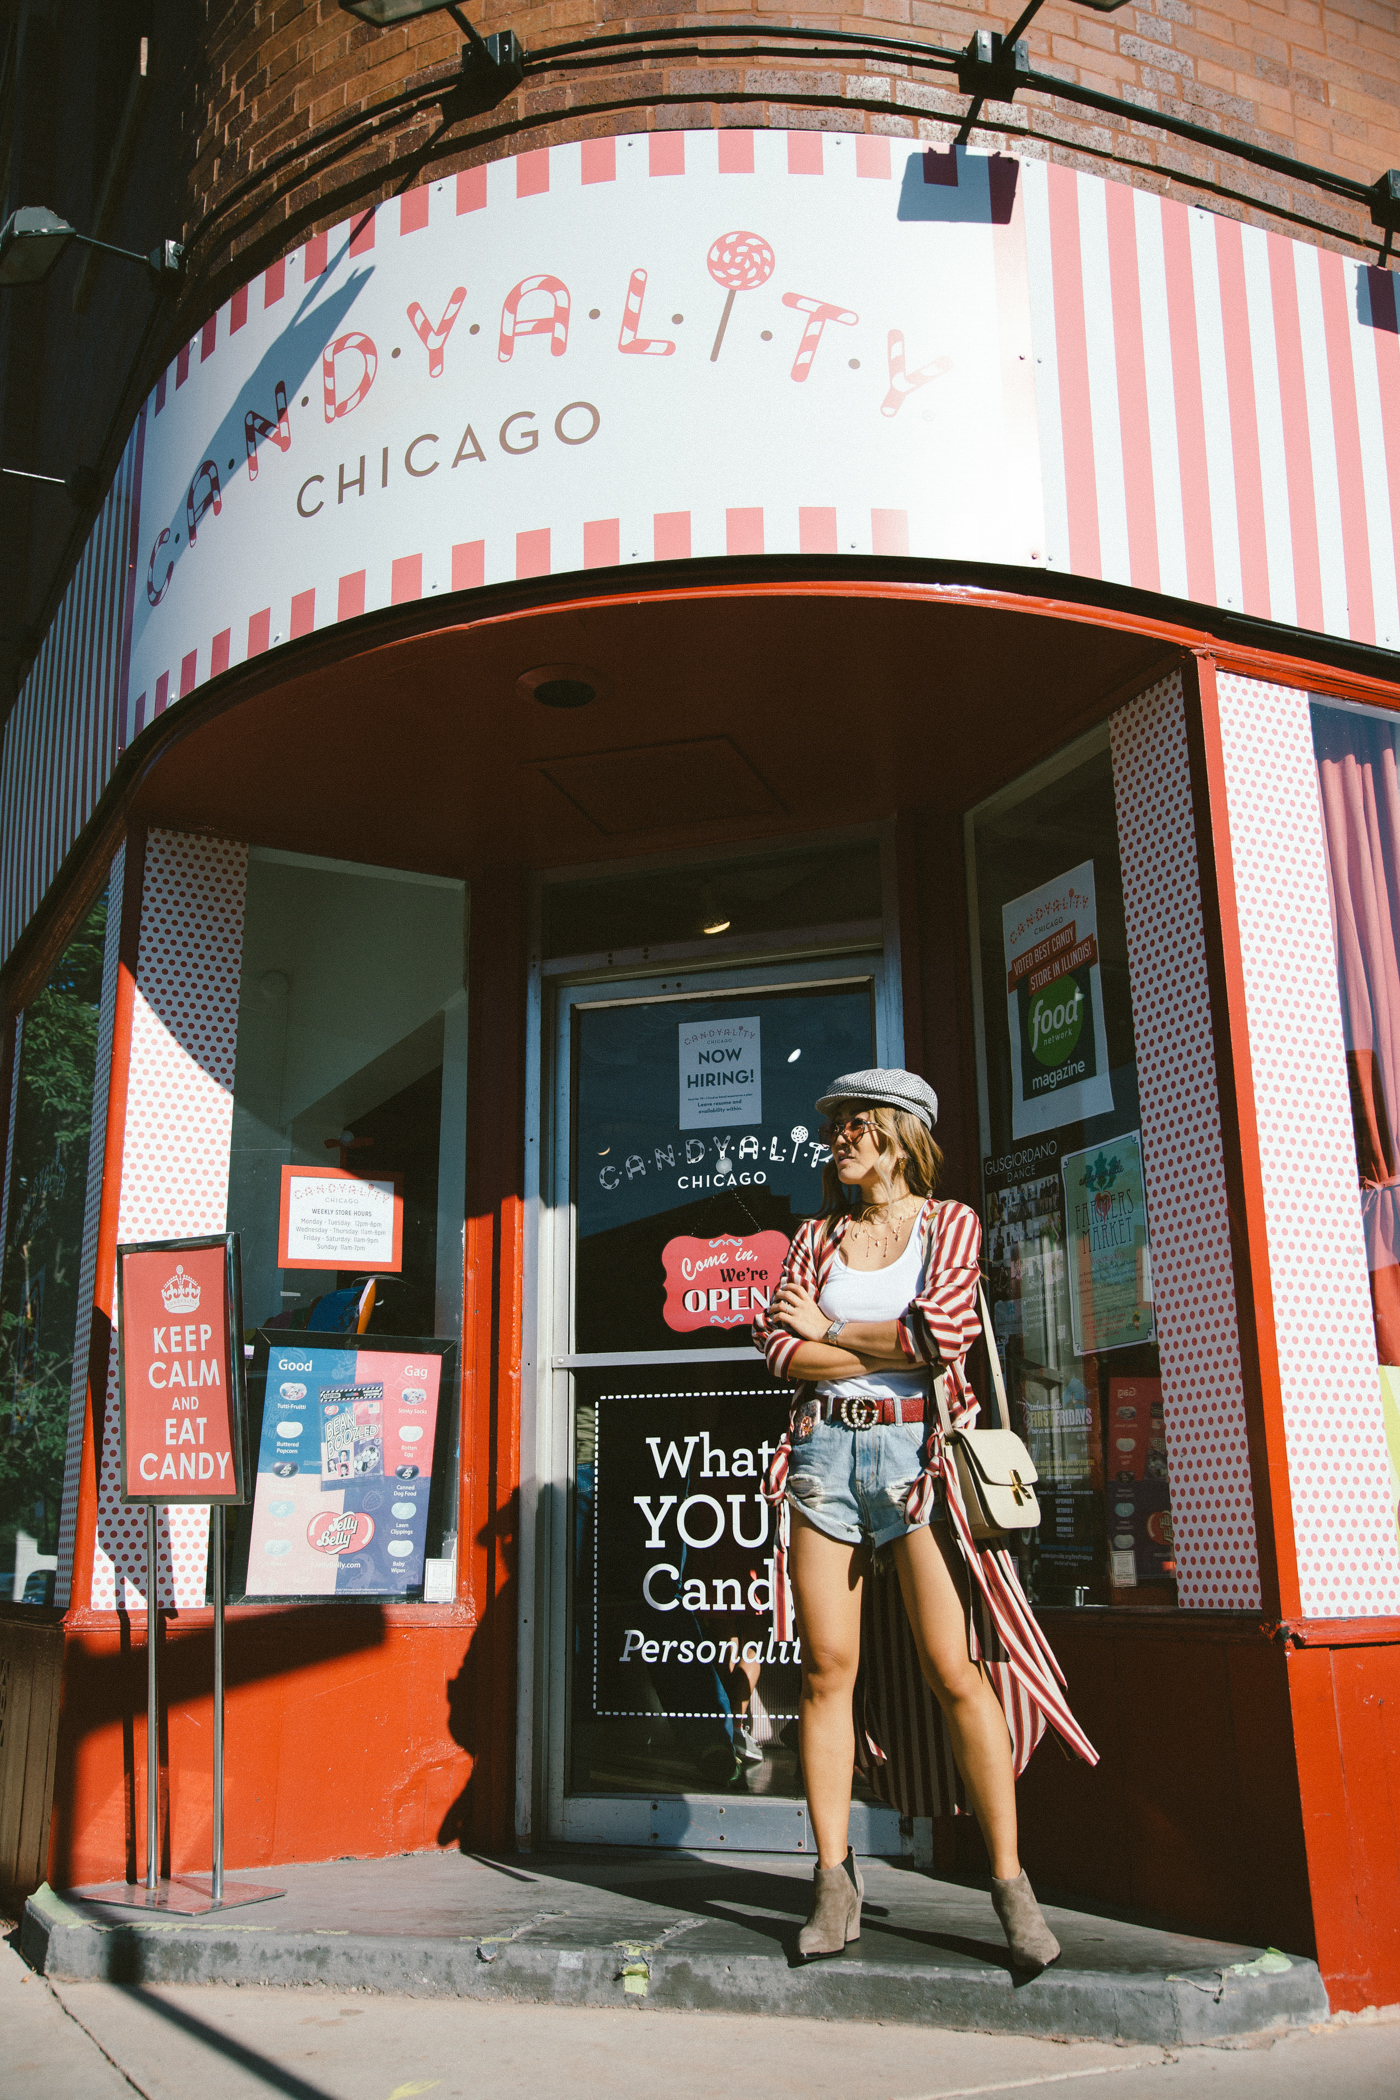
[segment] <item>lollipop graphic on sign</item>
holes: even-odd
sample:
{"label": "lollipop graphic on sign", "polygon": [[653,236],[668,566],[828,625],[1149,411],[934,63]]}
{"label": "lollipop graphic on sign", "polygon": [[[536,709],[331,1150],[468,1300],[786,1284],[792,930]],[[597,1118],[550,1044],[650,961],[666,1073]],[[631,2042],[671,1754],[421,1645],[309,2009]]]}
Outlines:
{"label": "lollipop graphic on sign", "polygon": [[762,237],[753,232],[738,230],[721,235],[711,246],[706,260],[709,273],[717,284],[727,289],[727,296],[710,357],[711,363],[718,359],[737,291],[757,288],[767,282],[775,267],[775,252]]}

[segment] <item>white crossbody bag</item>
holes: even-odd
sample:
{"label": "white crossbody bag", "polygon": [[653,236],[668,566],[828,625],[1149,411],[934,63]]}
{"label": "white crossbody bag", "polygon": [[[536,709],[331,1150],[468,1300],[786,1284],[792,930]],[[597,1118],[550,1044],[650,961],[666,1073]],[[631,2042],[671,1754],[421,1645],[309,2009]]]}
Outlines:
{"label": "white crossbody bag", "polygon": [[960,1429],[952,1426],[947,1405],[945,1373],[934,1380],[934,1390],[943,1434],[953,1454],[972,1536],[978,1543],[991,1543],[1014,1534],[1032,1531],[1040,1524],[1040,1510],[1033,1487],[1039,1475],[1023,1440],[1010,1427],[1010,1416],[1000,1360],[984,1293],[979,1279],[979,1303],[991,1377],[1001,1421],[1000,1427]]}

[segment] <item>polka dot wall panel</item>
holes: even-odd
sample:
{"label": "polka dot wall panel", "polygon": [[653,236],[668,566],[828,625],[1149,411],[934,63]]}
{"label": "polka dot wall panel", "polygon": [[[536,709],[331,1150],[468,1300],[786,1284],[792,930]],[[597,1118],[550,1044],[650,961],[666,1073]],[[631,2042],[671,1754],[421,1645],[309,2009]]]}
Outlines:
{"label": "polka dot wall panel", "polygon": [[[221,1232],[225,1229],[246,863],[244,846],[153,830],[147,841],[127,1098],[118,1237],[122,1242]],[[146,1584],[146,1516],[143,1508],[122,1506],[119,1498],[116,1350],[109,1362],[106,1422],[99,1487],[92,1602],[97,1609],[144,1605]],[[186,1607],[204,1602],[208,1531],[208,1508],[187,1505],[160,1511],[157,1523],[160,1602]]]}
{"label": "polka dot wall panel", "polygon": [[1187,1608],[1257,1608],[1261,1595],[1231,1252],[1223,1148],[1182,683],[1175,673],[1133,700],[1112,719],[1112,753],[1132,990],[1163,1403],[1179,1598]]}
{"label": "polka dot wall panel", "polygon": [[1366,1616],[1400,1612],[1400,1561],[1391,1511],[1375,1341],[1365,1254],[1308,694],[1231,675],[1219,676],[1218,697],[1240,943],[1302,1610],[1306,1616]]}

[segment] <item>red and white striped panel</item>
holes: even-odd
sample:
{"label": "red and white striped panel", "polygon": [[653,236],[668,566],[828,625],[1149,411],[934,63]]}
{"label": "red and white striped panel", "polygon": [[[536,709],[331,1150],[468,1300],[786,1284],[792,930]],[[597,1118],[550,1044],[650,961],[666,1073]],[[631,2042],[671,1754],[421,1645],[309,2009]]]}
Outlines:
{"label": "red and white striped panel", "polygon": [[1373,1318],[1369,1291],[1308,696],[1290,689],[1225,675],[1218,681],[1229,825],[1302,1609],[1309,1616],[1365,1616],[1400,1613],[1400,1558],[1391,1504]]}
{"label": "red and white striped panel", "polygon": [[1050,566],[1392,648],[1400,645],[1400,332],[1393,276],[1325,250],[1129,186],[1043,162],[1023,163]]}
{"label": "red and white striped panel", "polygon": [[[246,867],[245,846],[153,830],[147,843],[127,1097],[118,1234],[120,1243],[220,1232],[225,1229]],[[120,1504],[116,1343],[110,1359],[92,1577],[93,1608],[133,1608],[146,1600],[145,1509]],[[161,1511],[157,1528],[161,1603],[193,1607],[204,1602],[208,1536],[208,1507],[188,1506]]]}
{"label": "red and white striped panel", "polygon": [[1224,1157],[1181,674],[1173,673],[1115,714],[1111,727],[1114,783],[1124,894],[1178,1591],[1184,1607],[1242,1609],[1258,1607],[1261,1595],[1238,1325],[1235,1300]]}

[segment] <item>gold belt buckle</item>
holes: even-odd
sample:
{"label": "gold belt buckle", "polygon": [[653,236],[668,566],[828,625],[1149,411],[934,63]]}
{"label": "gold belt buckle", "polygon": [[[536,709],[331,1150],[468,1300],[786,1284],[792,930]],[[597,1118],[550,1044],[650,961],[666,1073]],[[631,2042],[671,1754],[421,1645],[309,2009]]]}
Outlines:
{"label": "gold belt buckle", "polygon": [[842,1395],[838,1404],[838,1416],[843,1424],[855,1430],[869,1429],[879,1424],[882,1410],[879,1402],[870,1396]]}

